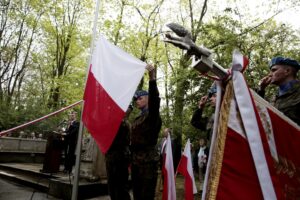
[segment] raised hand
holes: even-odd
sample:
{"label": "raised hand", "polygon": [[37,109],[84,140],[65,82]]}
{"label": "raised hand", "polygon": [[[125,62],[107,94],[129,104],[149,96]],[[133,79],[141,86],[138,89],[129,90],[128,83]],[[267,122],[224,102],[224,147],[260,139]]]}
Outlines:
{"label": "raised hand", "polygon": [[200,109],[203,109],[208,99],[208,96],[203,96],[200,100],[198,106]]}
{"label": "raised hand", "polygon": [[151,80],[155,80],[156,78],[156,68],[153,66],[149,64],[147,64],[146,68],[149,72],[149,79]]}
{"label": "raised hand", "polygon": [[262,78],[259,82],[260,90],[265,90],[265,89],[271,82],[272,75],[270,74],[268,74],[268,75]]}

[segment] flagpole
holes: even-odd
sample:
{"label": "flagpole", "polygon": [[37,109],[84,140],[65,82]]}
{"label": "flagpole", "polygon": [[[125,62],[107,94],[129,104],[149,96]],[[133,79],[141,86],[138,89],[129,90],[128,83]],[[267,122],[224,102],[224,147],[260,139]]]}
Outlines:
{"label": "flagpole", "polygon": [[[75,171],[73,184],[72,191],[72,200],[77,200],[78,192],[79,179],[80,169],[81,152],[82,146],[82,142],[83,128],[82,117],[84,106],[84,100],[83,100],[81,112],[80,123],[79,131],[78,136],[77,145],[76,152],[77,150],[76,156]],[[90,67],[92,53],[94,45],[95,38],[96,36],[96,32],[97,22],[100,4],[100,0],[97,0],[95,12],[93,28],[93,32],[92,37],[90,49],[90,56],[89,61],[87,65],[86,76],[86,81],[84,82],[87,82],[87,76],[89,69],[89,65]]]}

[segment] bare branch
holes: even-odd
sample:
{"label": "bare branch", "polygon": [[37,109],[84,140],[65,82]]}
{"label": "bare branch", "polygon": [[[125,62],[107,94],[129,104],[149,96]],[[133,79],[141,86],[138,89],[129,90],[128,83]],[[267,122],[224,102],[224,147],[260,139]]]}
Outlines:
{"label": "bare branch", "polygon": [[[239,37],[251,32],[256,30],[258,28],[263,25],[276,16],[282,12],[284,11],[282,10],[275,13],[275,14],[261,22],[254,26],[248,29],[247,29],[241,33],[236,36]],[[225,44],[226,41],[224,40],[222,40],[217,43],[209,47],[209,49],[213,49],[218,46],[221,45]]]}
{"label": "bare branch", "polygon": [[208,0],[205,0],[202,7],[201,14],[200,14],[196,29],[196,30],[193,36],[194,41],[196,41],[199,33],[200,31],[201,26],[203,22],[203,19],[207,11],[207,6]]}

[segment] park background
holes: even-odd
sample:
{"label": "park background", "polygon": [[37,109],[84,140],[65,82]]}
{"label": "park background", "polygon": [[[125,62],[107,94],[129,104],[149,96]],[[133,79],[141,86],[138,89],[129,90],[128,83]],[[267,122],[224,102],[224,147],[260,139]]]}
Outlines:
{"label": "park background", "polygon": [[[154,64],[158,71],[158,82],[162,100],[161,109],[161,114],[163,121],[163,127],[173,127],[173,134],[179,146],[184,144],[188,137],[196,145],[197,138],[202,137],[205,133],[195,129],[190,124],[191,115],[196,108],[201,96],[206,95],[212,83],[210,79],[201,76],[191,68],[191,57],[185,52],[163,42],[163,36],[167,30],[165,25],[174,22],[182,25],[191,31],[193,39],[197,44],[205,46],[213,51],[213,58],[225,68],[229,68],[232,58],[232,51],[237,48],[250,59],[250,65],[244,74],[251,88],[255,88],[258,84],[259,80],[268,73],[268,62],[272,57],[280,55],[300,60],[299,51],[300,47],[299,40],[300,26],[297,19],[300,13],[300,2],[295,0],[244,1],[236,0],[141,0],[101,0],[98,20],[96,38],[100,33],[113,43],[143,61]],[[84,90],[87,68],[91,52],[90,47],[92,36],[92,31],[96,2],[91,0],[3,0],[0,4],[0,112],[0,130],[5,130],[35,119],[78,101],[82,99]],[[67,118],[67,112],[63,113],[15,132],[10,135],[18,137],[21,130],[24,135],[34,132],[43,134],[45,138],[51,132],[57,128],[59,124]],[[147,89],[147,74],[138,87]],[[267,94],[267,99],[272,100],[273,87]],[[206,115],[210,116],[212,109],[206,109]],[[80,111],[80,105],[74,109]]]}

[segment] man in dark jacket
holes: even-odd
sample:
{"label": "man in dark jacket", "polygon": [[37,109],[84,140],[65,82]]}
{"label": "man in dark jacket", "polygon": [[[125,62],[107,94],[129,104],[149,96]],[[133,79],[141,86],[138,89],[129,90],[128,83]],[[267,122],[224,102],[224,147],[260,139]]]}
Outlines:
{"label": "man in dark jacket", "polygon": [[208,100],[210,101],[210,105],[214,107],[215,107],[216,103],[216,93],[217,91],[216,84],[212,84],[214,85],[210,88],[207,96],[203,96],[200,100],[198,106],[198,108],[194,113],[191,120],[191,123],[194,127],[203,131],[206,131],[207,141],[210,141],[213,129],[214,116],[214,112],[209,118],[202,116],[206,103],[207,105]]}
{"label": "man in dark jacket", "polygon": [[260,87],[258,91],[259,94],[264,97],[265,89],[269,84],[273,84],[278,86],[279,88],[278,94],[276,96],[274,106],[292,120],[300,126],[300,83],[297,77],[297,73],[300,68],[299,63],[295,60],[289,58],[279,57],[274,57],[271,61],[269,65],[271,72],[265,77],[260,81]]}
{"label": "man in dark jacket", "polygon": [[126,114],[121,124],[114,140],[112,144],[109,149],[105,155],[106,163],[106,167],[108,183],[108,189],[111,200],[130,200],[128,178],[129,174],[128,170],[130,162],[130,154],[129,147],[130,139],[129,141],[130,131],[130,125],[127,119],[128,119],[129,115],[134,108],[130,105],[126,112]]}
{"label": "man in dark jacket", "polygon": [[153,200],[155,196],[155,191],[157,179],[157,172],[158,168],[159,154],[156,148],[158,136],[161,128],[162,123],[159,112],[160,105],[160,101],[159,94],[156,82],[156,73],[154,67],[148,64],[146,68],[149,72],[149,92],[143,90],[137,91],[134,97],[137,108],[141,111],[140,115],[136,118],[132,124],[131,139],[132,167],[132,173],[133,195],[135,200]]}
{"label": "man in dark jacket", "polygon": [[75,152],[77,141],[78,136],[79,128],[80,123],[76,120],[76,115],[78,114],[74,111],[72,111],[69,115],[69,121],[68,126],[65,132],[66,132],[65,139],[65,155],[64,172],[72,173],[71,172],[76,160]]}

